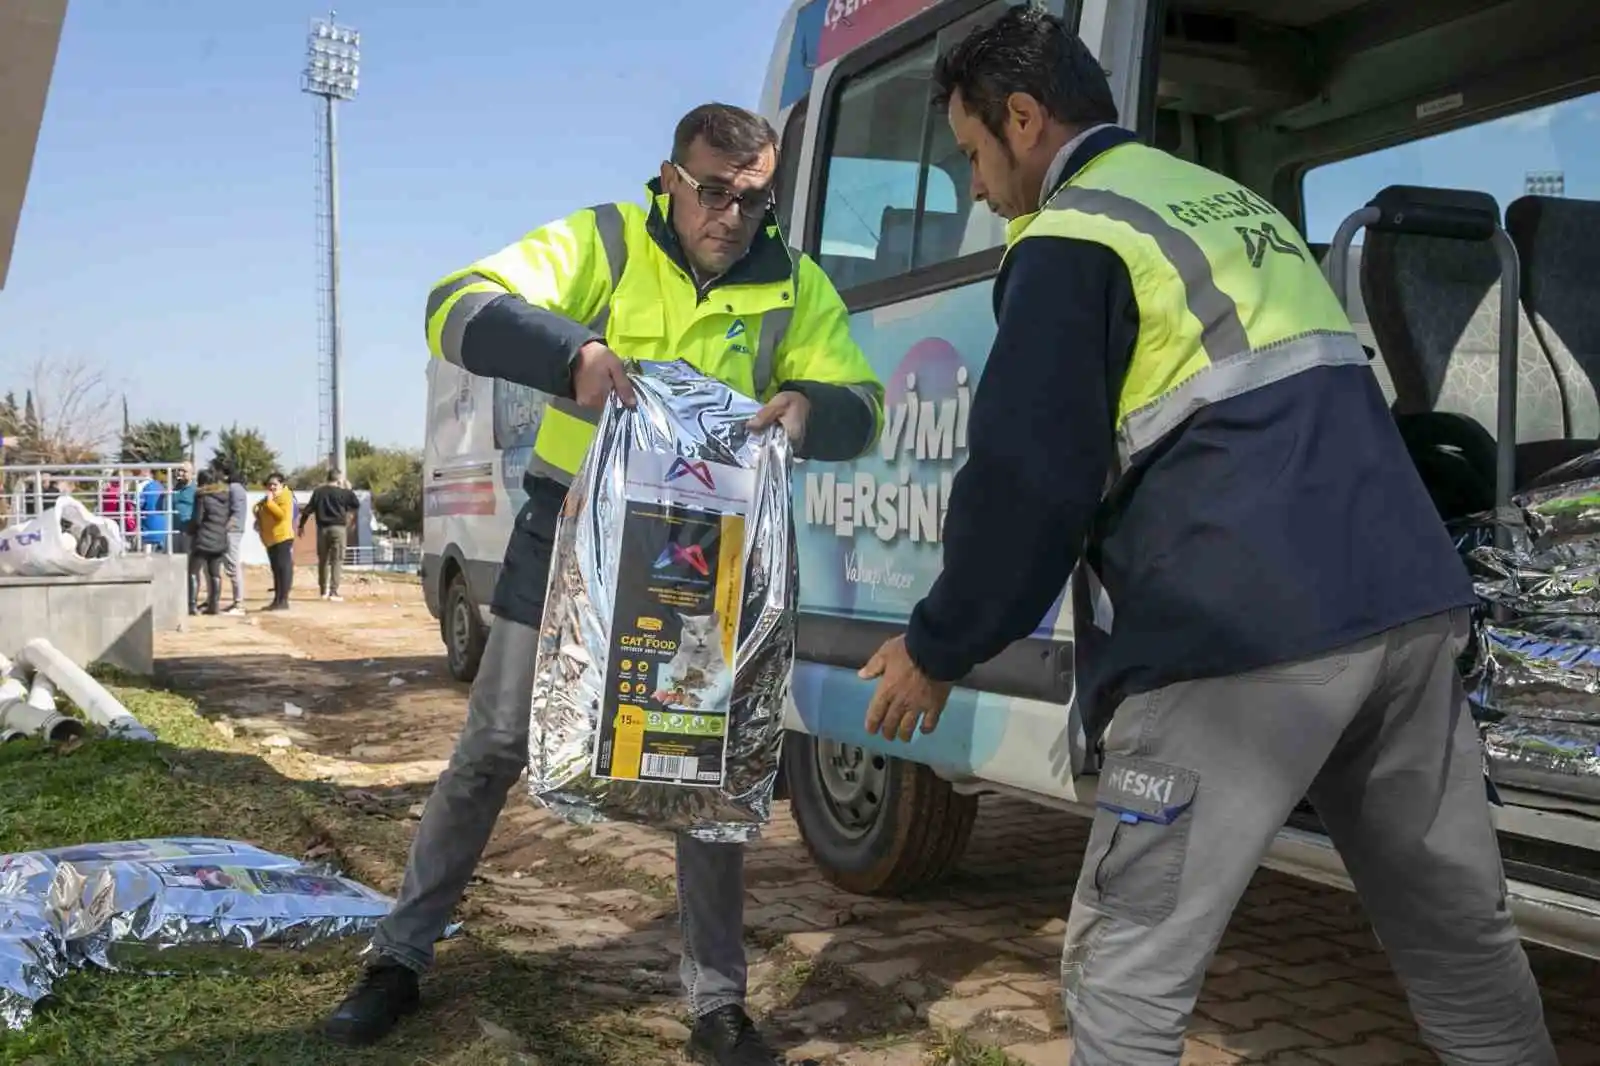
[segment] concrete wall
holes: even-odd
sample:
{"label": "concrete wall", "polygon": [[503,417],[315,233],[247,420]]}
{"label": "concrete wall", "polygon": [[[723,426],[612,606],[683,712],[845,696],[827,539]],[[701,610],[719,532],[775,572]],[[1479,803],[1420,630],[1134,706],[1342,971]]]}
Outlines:
{"label": "concrete wall", "polygon": [[151,593],[154,629],[158,632],[176,631],[187,618],[187,555],[152,554],[149,558],[153,569]]}
{"label": "concrete wall", "polygon": [[[373,513],[370,490],[356,490],[360,506],[354,533],[348,543],[348,547],[367,547],[373,544]],[[307,522],[304,535],[297,536],[293,553],[296,566],[313,566],[317,564],[316,523],[314,517]],[[241,557],[244,564],[264,567],[269,564],[266,551],[254,526],[249,524],[241,545]],[[293,492],[296,504],[296,520],[309,502],[311,492],[307,490]],[[246,520],[253,523],[253,508],[265,495],[264,491],[252,490],[248,495],[252,518]]]}
{"label": "concrete wall", "polygon": [[[157,570],[154,560],[144,557],[129,557],[111,562],[91,577],[0,577],[0,652],[12,658],[27,640],[43,636],[80,665],[104,662],[144,676],[153,673]],[[184,586],[180,578],[177,590],[182,597]]]}

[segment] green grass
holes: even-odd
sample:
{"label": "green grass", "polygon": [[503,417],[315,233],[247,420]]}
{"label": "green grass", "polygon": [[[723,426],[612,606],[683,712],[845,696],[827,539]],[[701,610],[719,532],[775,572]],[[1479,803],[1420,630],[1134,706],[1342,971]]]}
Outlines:
{"label": "green grass", "polygon": [[[438,970],[426,988],[430,1007],[379,1048],[354,1054],[325,1043],[316,1032],[318,1023],[358,974],[357,944],[303,952],[239,952],[229,971],[166,977],[79,971],[56,985],[54,1002],[21,1033],[0,1032],[0,1064],[252,1064],[298,1066],[433,1063],[442,1066],[610,1066],[675,1062],[677,1056],[585,996],[570,965],[551,957],[510,955],[470,936],[442,947]],[[160,739],[156,744],[96,739],[53,748],[41,742],[19,741],[0,748],[0,852],[145,837],[201,834],[245,840],[295,856],[315,840],[353,841],[390,864],[403,863],[407,839],[396,821],[352,812],[337,787],[284,777],[243,742],[226,738],[198,715],[190,700],[113,677],[107,685]]]}
{"label": "green grass", "polygon": [[1020,1066],[1017,1060],[998,1048],[981,1044],[962,1034],[953,1033],[942,1035],[930,1052],[930,1066]]}

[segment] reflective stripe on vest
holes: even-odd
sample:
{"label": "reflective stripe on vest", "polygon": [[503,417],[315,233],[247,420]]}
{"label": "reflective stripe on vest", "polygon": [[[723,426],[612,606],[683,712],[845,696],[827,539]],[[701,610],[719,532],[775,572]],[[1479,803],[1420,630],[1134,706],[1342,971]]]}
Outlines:
{"label": "reflective stripe on vest", "polygon": [[[574,400],[553,396],[546,404],[527,468],[530,474],[568,484],[585,457],[592,437],[592,427],[599,422],[599,412],[579,406]],[[793,315],[793,305],[766,311],[760,315],[759,334],[752,370],[753,385],[757,397],[762,398],[771,386],[777,354],[787,334]],[[615,204],[604,204],[593,207],[598,235],[607,257],[613,297],[618,290],[628,257],[622,213]],[[610,318],[610,298],[590,323],[590,327],[603,336]]]}
{"label": "reflective stripe on vest", "polygon": [[[552,396],[546,404],[527,466],[527,473],[568,484],[585,457],[592,435],[588,430],[599,422],[599,412],[579,405],[571,398]],[[613,202],[593,206],[596,229],[606,256],[613,297],[626,267],[628,256],[622,212]],[[611,295],[589,323],[590,329],[604,337],[610,317]]]}
{"label": "reflective stripe on vest", "polygon": [[753,382],[756,398],[763,399],[771,384],[777,353],[793,318],[793,306],[770,310],[761,317],[760,334],[753,371]]}
{"label": "reflective stripe on vest", "polygon": [[[1366,355],[1313,258],[1289,223],[1261,198],[1217,175],[1144,146],[1131,144],[1108,150],[1063,188],[1017,233],[1017,240],[1055,236],[1089,240],[1108,247],[1126,262],[1141,316],[1140,338],[1125,378],[1117,422],[1118,459],[1124,469],[1204,406],[1258,389],[1315,367],[1366,364]],[[1190,224],[1222,227],[1210,235],[1216,263],[1200,240],[1161,212],[1178,208],[1192,187],[1197,202],[1237,205],[1236,218],[1223,211]],[[1162,203],[1152,204],[1088,182],[1117,183],[1122,165],[1132,187],[1159,185]],[[1250,242],[1261,238],[1275,241],[1270,254]],[[1152,397],[1146,390],[1159,381],[1160,392]],[[1248,319],[1241,314],[1241,303],[1252,310]],[[1239,251],[1227,242],[1242,240]]]}

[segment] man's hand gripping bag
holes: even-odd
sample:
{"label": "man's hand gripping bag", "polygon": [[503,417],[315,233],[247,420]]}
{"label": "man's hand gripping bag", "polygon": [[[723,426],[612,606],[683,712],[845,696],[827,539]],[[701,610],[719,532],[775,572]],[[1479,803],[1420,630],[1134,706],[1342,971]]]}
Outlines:
{"label": "man's hand gripping bag", "polygon": [[529,785],[533,799],[575,823],[617,820],[682,831],[712,843],[752,840],[768,820],[782,745],[784,710],[794,658],[798,565],[792,525],[789,441],[779,425],[754,434],[745,426],[759,405],[678,360],[630,366],[638,404],[631,411],[613,398],[601,416],[594,442],[569,491],[557,533],[537,660],[530,722]]}

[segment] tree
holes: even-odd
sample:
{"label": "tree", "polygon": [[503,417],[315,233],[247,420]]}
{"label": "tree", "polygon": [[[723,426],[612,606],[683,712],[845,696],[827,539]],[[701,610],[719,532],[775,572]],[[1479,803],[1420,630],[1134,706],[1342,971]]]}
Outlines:
{"label": "tree", "polygon": [[348,437],[346,441],[346,464],[353,463],[357,460],[370,456],[377,450],[371,442],[362,437]]}
{"label": "tree", "polygon": [[147,419],[134,424],[124,431],[120,445],[119,460],[126,463],[181,463],[187,458],[182,429],[175,423]]}
{"label": "tree", "polygon": [[278,459],[276,452],[269,447],[260,431],[254,428],[240,428],[236,424],[218,431],[216,447],[211,461],[213,465],[230,467],[245,484],[261,484],[277,469]]}
{"label": "tree", "polygon": [[373,448],[371,452],[351,461],[348,477],[354,489],[370,491],[376,518],[392,531],[416,533],[421,532],[422,508],[421,452],[392,448]]}
{"label": "tree", "polygon": [[189,423],[185,428],[185,444],[188,460],[191,466],[198,466],[198,446],[210,437],[211,433],[199,424]]}
{"label": "tree", "polygon": [[66,464],[98,461],[101,451],[116,441],[117,398],[100,371],[84,363],[68,359],[38,358],[30,369],[23,384],[24,402],[18,406],[14,392],[9,392],[0,409],[13,424],[5,435],[17,437],[17,445],[7,450],[7,462],[22,464]]}
{"label": "tree", "polygon": [[322,464],[312,464],[294,469],[286,475],[290,489],[298,491],[309,491],[324,483],[327,477],[327,466]]}

